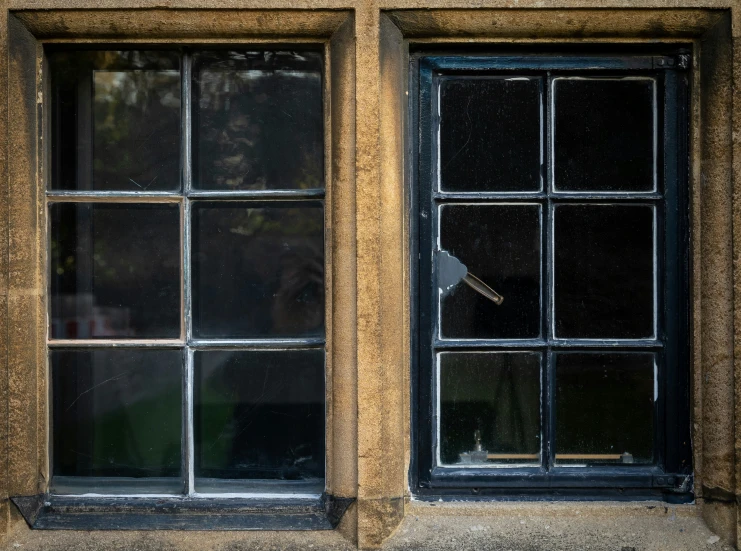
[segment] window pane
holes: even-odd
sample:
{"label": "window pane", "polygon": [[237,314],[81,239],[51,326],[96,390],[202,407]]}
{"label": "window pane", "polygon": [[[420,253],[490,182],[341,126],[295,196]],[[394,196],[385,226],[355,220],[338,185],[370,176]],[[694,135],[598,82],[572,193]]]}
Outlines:
{"label": "window pane", "polygon": [[505,298],[500,306],[461,282],[441,296],[440,321],[442,338],[534,338],[540,335],[540,308],[541,268],[540,249],[541,223],[540,206],[531,204],[508,205],[443,205],[440,211],[440,247],[461,261],[468,269],[469,274],[473,274]]}
{"label": "window pane", "polygon": [[54,52],[50,57],[55,100],[53,104],[52,185],[54,189],[77,190],[155,191],[176,190],[180,187],[180,118],[181,98],[179,60],[177,53],[145,51],[93,51],[89,52]]}
{"label": "window pane", "polygon": [[563,464],[576,463],[649,463],[653,461],[653,410],[657,392],[654,355],[649,353],[626,353],[620,354],[590,353],[563,353],[556,356],[556,461]]}
{"label": "window pane", "polygon": [[555,331],[558,338],[651,338],[654,334],[654,207],[642,205],[579,205],[560,205],[555,208],[554,256],[555,260]]}
{"label": "window pane", "polygon": [[540,353],[475,353],[442,353],[438,355],[440,374],[440,458],[443,464],[522,463],[540,463]]}
{"label": "window pane", "polygon": [[286,202],[262,203],[244,202],[198,202],[193,204],[193,332],[196,337],[209,338],[317,337],[324,335],[324,246],[323,209],[320,202]]}
{"label": "window pane", "polygon": [[655,80],[646,78],[632,79],[554,79],[554,176],[556,189],[566,191],[650,191],[654,189],[655,171],[654,143],[655,137]]}
{"label": "window pane", "polygon": [[181,324],[180,239],[179,206],[172,204],[125,204],[55,203],[50,205],[51,233],[50,275],[51,281],[52,338],[80,339],[129,337],[134,338],[179,337]]}
{"label": "window pane", "polygon": [[322,55],[317,52],[262,51],[258,52],[227,52],[195,54],[193,67],[194,159],[194,187],[205,189],[239,190],[323,188],[324,158],[322,80]]}
{"label": "window pane", "polygon": [[324,395],[324,350],[272,351],[196,351],[194,359],[194,390],[195,472],[197,477],[213,478],[284,479],[292,480],[324,477]]}
{"label": "window pane", "polygon": [[181,472],[182,351],[178,350],[109,349],[105,350],[52,350],[50,354],[53,391],[53,436],[54,476],[132,477],[179,477]]}
{"label": "window pane", "polygon": [[541,79],[516,78],[480,78],[444,79],[440,86],[440,162],[441,189],[445,191],[538,191],[541,187]]}

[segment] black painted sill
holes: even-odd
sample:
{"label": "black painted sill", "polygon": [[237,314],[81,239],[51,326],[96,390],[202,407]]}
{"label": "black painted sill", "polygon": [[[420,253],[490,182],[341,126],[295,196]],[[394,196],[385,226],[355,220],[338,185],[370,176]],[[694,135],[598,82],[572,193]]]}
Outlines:
{"label": "black painted sill", "polygon": [[354,498],[337,498],[327,495],[317,499],[198,499],[186,498],[72,497],[41,494],[33,496],[22,496],[10,498],[32,529],[51,530],[331,530],[335,528]]}

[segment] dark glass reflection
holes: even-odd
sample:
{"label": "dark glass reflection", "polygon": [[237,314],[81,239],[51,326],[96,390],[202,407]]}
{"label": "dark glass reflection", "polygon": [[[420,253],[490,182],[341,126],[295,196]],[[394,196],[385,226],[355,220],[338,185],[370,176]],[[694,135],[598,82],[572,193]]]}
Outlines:
{"label": "dark glass reflection", "polygon": [[54,189],[77,190],[156,191],[180,189],[180,116],[181,100],[179,59],[177,53],[157,51],[75,51],[53,53],[49,56],[54,94],[52,125],[52,185]]}
{"label": "dark glass reflection", "polygon": [[324,167],[322,76],[322,55],[318,52],[261,51],[257,52],[213,52],[194,55],[193,73],[194,161],[194,186],[203,189],[240,190],[322,188]]}
{"label": "dark glass reflection", "polygon": [[181,474],[182,356],[181,350],[151,350],[129,349],[79,350],[52,350],[50,354],[53,389],[53,474],[59,476],[154,477],[175,477]]}
{"label": "dark glass reflection", "polygon": [[654,259],[653,208],[649,206],[577,204],[557,206],[555,210],[554,256],[555,260],[555,336],[562,338],[651,338],[654,333]]}
{"label": "dark glass reflection", "polygon": [[655,384],[655,367],[653,353],[627,353],[617,354],[595,353],[564,353],[556,355],[556,463],[649,463],[653,461],[653,419]]}
{"label": "dark glass reflection", "polygon": [[196,351],[194,359],[194,401],[195,473],[197,477],[218,478],[296,479],[324,477],[324,352],[320,350],[284,350],[280,351]]}
{"label": "dark glass reflection", "polygon": [[536,353],[441,353],[439,357],[440,367],[440,457],[443,464],[489,463],[539,463],[540,456],[540,355]]}
{"label": "dark glass reflection", "polygon": [[113,338],[177,338],[180,334],[180,303],[181,299],[179,206],[172,204],[111,204],[55,203],[50,205],[51,233],[50,275],[51,279],[51,334],[53,338],[68,339]]}
{"label": "dark glass reflection", "polygon": [[554,176],[556,189],[567,191],[650,191],[654,189],[654,81],[649,79],[602,80],[598,79],[555,79],[554,84],[555,103],[554,124]]}
{"label": "dark glass reflection", "polygon": [[262,203],[244,202],[196,202],[192,209],[193,260],[193,332],[196,337],[224,338],[297,337],[324,336],[324,242],[323,209],[320,202],[286,202]]}
{"label": "dark glass reflection", "polygon": [[445,191],[538,191],[541,187],[541,79],[520,78],[464,78],[443,80],[440,86],[440,163],[441,189]]}
{"label": "dark glass reflection", "polygon": [[465,264],[469,271],[503,296],[505,301],[499,306],[461,282],[441,299],[441,336],[447,338],[534,338],[540,336],[540,261],[540,238],[541,226],[539,205],[521,204],[517,205],[446,205],[441,208],[440,221],[440,246]]}

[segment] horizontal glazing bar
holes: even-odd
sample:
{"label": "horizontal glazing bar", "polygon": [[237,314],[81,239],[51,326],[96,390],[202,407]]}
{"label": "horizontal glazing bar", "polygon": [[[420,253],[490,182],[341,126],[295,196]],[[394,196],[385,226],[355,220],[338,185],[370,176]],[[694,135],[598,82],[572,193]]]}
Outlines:
{"label": "horizontal glazing bar", "polygon": [[191,340],[188,344],[191,348],[200,349],[206,349],[241,348],[245,349],[254,348],[264,349],[299,348],[319,348],[325,345],[325,338],[309,338],[307,339],[247,339],[243,340],[235,339],[232,340],[206,339]]}
{"label": "horizontal glazing bar", "polygon": [[620,201],[657,201],[663,199],[663,194],[652,192],[632,192],[628,193],[620,192],[562,192],[553,192],[549,195],[551,199],[564,201],[573,200],[597,200],[605,202]]}
{"label": "horizontal glazing bar", "polygon": [[196,199],[226,199],[243,200],[266,199],[280,199],[284,198],[293,200],[300,199],[312,199],[323,198],[325,195],[325,190],[321,188],[313,189],[285,190],[241,190],[237,191],[225,190],[190,190],[187,194],[189,198]]}
{"label": "horizontal glazing bar", "polygon": [[128,202],[145,203],[156,202],[177,203],[182,202],[183,198],[182,194],[178,193],[160,192],[86,192],[82,193],[78,192],[53,191],[47,193],[47,202],[75,202],[124,203]]}
{"label": "horizontal glazing bar", "polygon": [[253,497],[268,496],[278,498],[319,498],[325,489],[325,479],[284,480],[268,480],[264,479],[258,480],[199,478],[195,478],[195,495],[201,497],[213,497],[217,498],[232,497]]}
{"label": "horizontal glazing bar", "polygon": [[192,340],[187,342],[175,339],[153,339],[119,340],[106,339],[94,340],[82,340],[64,339],[50,340],[46,343],[53,348],[178,348],[185,346],[198,349],[205,348],[246,348],[274,349],[287,348],[319,348],[325,345],[325,338],[313,338],[309,339],[265,339],[257,340],[253,339],[241,340]]}
{"label": "horizontal glazing bar", "polygon": [[469,56],[464,57],[456,56],[439,56],[422,58],[421,63],[442,71],[471,70],[516,70],[520,71],[531,70],[601,70],[624,69],[671,69],[676,67],[675,59],[670,56],[635,56],[627,57],[618,56],[612,57],[572,56],[520,56]]}
{"label": "horizontal glazing bar", "polygon": [[124,497],[140,496],[155,497],[165,496],[174,497],[182,496],[182,489],[180,477],[150,477],[144,478],[110,477],[70,476],[54,476],[51,485],[51,494],[73,497],[109,496]]}
{"label": "horizontal glazing bar", "polygon": [[465,201],[482,199],[491,200],[506,200],[510,201],[523,200],[546,199],[548,194],[540,192],[533,192],[529,193],[525,192],[435,192],[432,197],[438,201]]}
{"label": "horizontal glazing bar", "polygon": [[447,339],[443,340],[435,340],[433,344],[435,349],[439,351],[454,349],[477,349],[481,348],[498,349],[531,349],[535,348],[574,349],[580,348],[613,350],[630,349],[661,349],[664,345],[661,341],[653,340],[561,340],[557,339],[549,340],[498,340],[476,339]]}
{"label": "horizontal glazing bar", "polygon": [[90,340],[58,339],[47,341],[48,346],[52,348],[179,348],[185,346],[185,341],[176,339],[138,339],[118,340],[110,339]]}
{"label": "horizontal glazing bar", "polygon": [[655,193],[621,193],[613,192],[591,193],[581,193],[555,192],[548,194],[539,192],[529,193],[515,192],[511,193],[467,192],[448,193],[444,192],[435,192],[432,197],[439,202],[481,201],[492,200],[514,202],[551,199],[558,202],[579,201],[624,202],[640,201],[641,202],[663,200],[663,195]]}

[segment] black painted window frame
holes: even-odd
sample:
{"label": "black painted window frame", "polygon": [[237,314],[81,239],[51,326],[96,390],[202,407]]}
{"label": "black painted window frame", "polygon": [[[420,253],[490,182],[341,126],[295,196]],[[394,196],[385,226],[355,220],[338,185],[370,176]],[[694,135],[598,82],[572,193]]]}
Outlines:
{"label": "black painted window frame", "polygon": [[[410,488],[420,499],[607,499],[661,499],[672,502],[692,501],[692,457],[690,436],[689,253],[688,143],[689,137],[690,49],[679,46],[656,51],[629,49],[598,52],[570,49],[560,54],[541,54],[530,50],[498,53],[420,51],[410,54],[408,161],[410,221],[412,396]],[[546,226],[551,224],[550,204],[590,199],[609,203],[652,202],[657,205],[657,336],[653,343],[602,341],[589,345],[588,351],[651,350],[659,352],[658,399],[654,406],[654,465],[554,466],[553,438],[555,434],[553,350],[585,350],[584,343],[562,338],[555,343],[551,334],[529,341],[474,341],[459,350],[543,351],[545,360],[541,376],[543,395],[541,416],[543,460],[540,466],[507,468],[438,466],[435,462],[434,363],[437,310],[433,239],[437,234],[436,204],[463,199],[468,202],[538,202],[543,205],[543,242],[545,246]],[[545,120],[550,116],[550,82],[556,76],[651,76],[657,81],[657,193],[564,194],[551,191],[551,124],[544,124],[543,188],[540,193],[438,193],[433,170],[435,135],[440,123],[433,100],[441,78],[448,76],[489,75],[527,76],[536,74],[543,76]],[[553,260],[544,262],[543,293],[549,282]],[[548,294],[542,295],[541,308],[550,311]]]}

